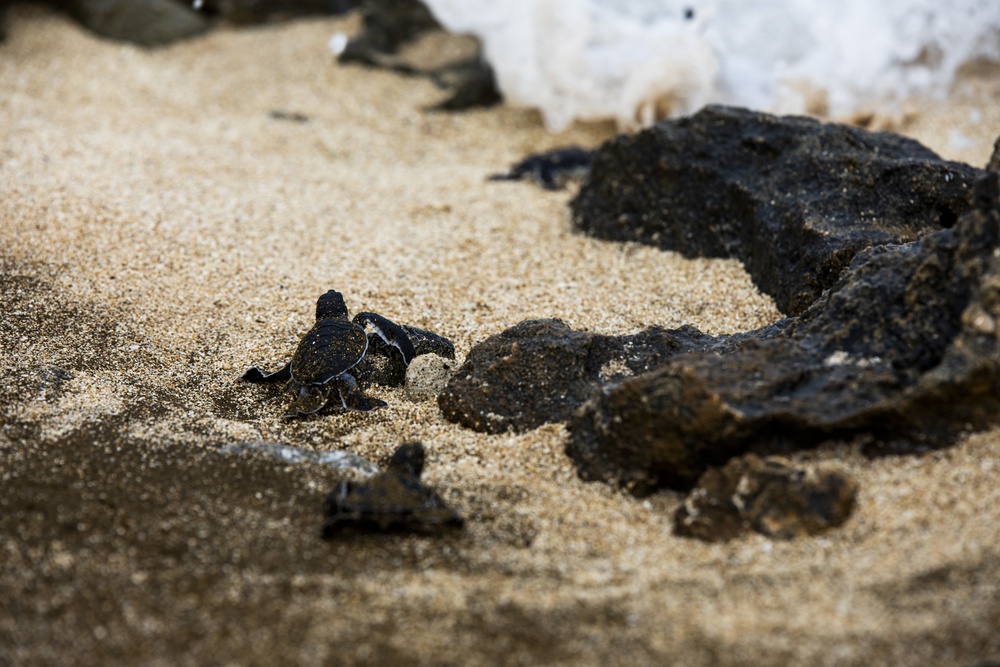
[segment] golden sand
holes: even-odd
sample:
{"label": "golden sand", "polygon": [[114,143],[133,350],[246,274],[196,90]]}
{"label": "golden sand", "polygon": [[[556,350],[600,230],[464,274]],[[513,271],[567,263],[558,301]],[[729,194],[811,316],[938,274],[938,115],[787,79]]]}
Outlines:
{"label": "golden sand", "polygon": [[[412,402],[402,389],[375,390],[389,408],[285,423],[274,394],[236,380],[247,365],[281,366],[312,321],[316,297],[330,287],[342,291],[352,312],[367,310],[450,337],[462,359],[474,344],[527,318],[558,317],[574,328],[612,334],[689,324],[716,335],[759,327],[781,317],[735,260],[689,260],[645,246],[600,242],[571,231],[566,192],[552,193],[521,183],[486,183],[485,178],[528,153],[571,143],[595,145],[611,135],[606,125],[577,126],[560,135],[549,135],[534,112],[501,107],[452,115],[424,113],[443,94],[428,82],[335,63],[326,46],[331,33],[356,29],[355,21],[313,20],[242,30],[225,29],[155,52],[99,40],[54,13],[18,9],[0,51],[0,255],[5,290],[22,289],[17,311],[2,306],[12,345],[1,351],[0,497],[0,594],[17,605],[0,608],[0,653],[24,664],[339,664],[392,662],[430,664],[972,664],[1000,656],[1000,430],[973,435],[952,448],[921,456],[868,460],[847,442],[795,457],[838,461],[861,483],[858,511],[843,528],[817,538],[780,543],[756,535],[717,546],[672,536],[670,525],[681,495],[665,491],[641,502],[601,484],[582,483],[563,450],[567,432],[555,424],[520,435],[481,435],[443,421],[434,401]],[[264,440],[323,450],[346,449],[382,462],[403,439],[420,439],[429,450],[425,477],[467,518],[467,530],[457,538],[393,537],[324,542],[316,537],[328,481],[321,472],[257,462],[252,475],[214,452],[226,442]],[[984,165],[1000,128],[1000,75],[973,70],[946,100],[910,101],[895,127],[949,158]],[[60,391],[18,389],[49,367],[73,372]],[[74,510],[76,487],[83,516],[67,537],[49,523]],[[117,493],[139,488],[129,477],[148,479],[152,498],[116,504]],[[87,474],[55,470],[53,455],[86,463]],[[308,123],[274,119],[272,111],[305,114]],[[100,462],[138,451],[136,465]],[[59,318],[59,303],[73,305],[72,327]],[[117,441],[93,435],[114,422]]]}

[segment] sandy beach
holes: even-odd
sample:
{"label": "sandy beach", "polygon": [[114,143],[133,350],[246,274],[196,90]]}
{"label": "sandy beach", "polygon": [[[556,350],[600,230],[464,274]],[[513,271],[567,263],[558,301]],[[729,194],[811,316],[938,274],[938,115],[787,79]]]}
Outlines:
{"label": "sandy beach", "polygon": [[[670,524],[683,494],[665,490],[641,501],[601,483],[583,483],[565,452],[566,429],[552,424],[522,434],[483,435],[444,421],[434,400],[413,402],[400,387],[373,390],[389,407],[368,413],[336,411],[289,423],[279,393],[237,380],[247,365],[282,366],[312,321],[317,296],[332,288],[342,292],[352,313],[366,309],[452,339],[460,362],[476,343],[527,318],[559,317],[573,328],[614,335],[689,324],[711,334],[743,332],[783,317],[735,260],[693,260],[645,246],[604,242],[572,232],[567,205],[573,191],[549,192],[528,184],[485,181],[528,153],[569,144],[595,146],[614,134],[611,124],[576,125],[561,135],[547,133],[537,112],[505,107],[454,114],[424,112],[444,95],[429,82],[336,63],[326,46],[333,32],[357,30],[356,19],[319,19],[241,29],[221,28],[203,37],[152,52],[92,37],[59,14],[16,7],[0,54],[0,600],[0,663],[15,665],[395,664],[985,665],[1000,658],[1000,429],[971,435],[953,447],[920,456],[865,458],[854,441],[794,455],[794,461],[835,460],[856,478],[861,489],[856,512],[844,527],[814,538],[785,542],[754,535],[718,545],[675,537]],[[325,466],[219,453],[229,443],[266,441],[319,451],[347,450],[382,464],[404,440],[421,440],[429,453],[424,478],[467,520],[464,532],[443,538],[379,534],[321,541],[322,502],[339,474]],[[947,157],[982,167],[1000,131],[1000,73],[971,67],[947,100],[908,100],[899,112],[874,118]],[[272,113],[304,114],[304,123]]]}

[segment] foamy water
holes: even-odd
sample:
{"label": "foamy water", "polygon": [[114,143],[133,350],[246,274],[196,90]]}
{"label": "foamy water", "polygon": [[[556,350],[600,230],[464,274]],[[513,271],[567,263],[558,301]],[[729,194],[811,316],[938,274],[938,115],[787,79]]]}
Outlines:
{"label": "foamy water", "polygon": [[540,109],[550,130],[562,129],[575,119],[613,118],[626,128],[693,111],[708,102],[735,104],[773,112],[796,113],[820,109],[835,115],[881,106],[911,95],[945,95],[961,65],[976,59],[1000,61],[1000,0],[955,0],[946,4],[931,0],[840,0],[773,0],[769,2],[736,0],[542,0],[426,0],[438,19],[451,31],[472,33],[481,38],[486,56],[494,68],[507,102]]}

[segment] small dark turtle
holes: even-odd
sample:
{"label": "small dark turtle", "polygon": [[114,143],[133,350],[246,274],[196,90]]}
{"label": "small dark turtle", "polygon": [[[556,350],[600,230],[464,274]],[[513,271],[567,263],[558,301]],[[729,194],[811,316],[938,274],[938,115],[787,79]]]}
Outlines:
{"label": "small dark turtle", "polygon": [[291,361],[278,371],[268,374],[256,367],[249,367],[240,378],[253,383],[286,382],[285,391],[296,392],[296,399],[284,416],[291,418],[316,412],[324,407],[332,396],[336,395],[344,408],[367,411],[386,406],[386,402],[365,395],[360,389],[356,380],[349,372],[364,358],[369,346],[365,326],[371,326],[377,336],[398,350],[404,364],[409,365],[416,353],[405,331],[398,325],[378,314],[367,312],[358,313],[352,320],[348,320],[348,310],[341,293],[331,289],[317,300],[316,322],[301,340]]}
{"label": "small dark turtle", "polygon": [[532,180],[548,190],[562,189],[571,180],[581,180],[587,176],[595,153],[578,147],[566,147],[532,155],[512,166],[506,174],[491,175],[488,180]]}
{"label": "small dark turtle", "polygon": [[464,520],[442,500],[437,492],[424,486],[420,481],[425,456],[423,444],[417,442],[403,443],[394,453],[386,471],[363,481],[342,480],[324,502],[325,521],[323,525],[323,537],[329,538],[346,529],[365,531],[403,531],[427,533],[438,533],[464,526]]}

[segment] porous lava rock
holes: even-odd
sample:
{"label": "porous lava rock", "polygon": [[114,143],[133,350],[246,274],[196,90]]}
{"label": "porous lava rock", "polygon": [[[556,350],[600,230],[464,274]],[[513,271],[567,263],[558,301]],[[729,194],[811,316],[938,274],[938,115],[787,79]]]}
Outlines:
{"label": "porous lava rock", "polygon": [[440,30],[441,26],[424,3],[419,0],[365,0],[360,3],[363,27],[360,33],[349,41],[338,57],[339,61],[345,63],[352,62],[375,66],[382,65],[382,56],[394,54],[406,44],[429,32]]}
{"label": "porous lava rock", "polygon": [[124,41],[147,47],[162,46],[203,33],[210,28],[210,22],[191,8],[190,3],[186,5],[174,0],[52,0],[51,5],[66,12],[82,25],[96,34],[106,38]]}
{"label": "porous lava rock", "polygon": [[355,8],[360,4],[360,0],[203,0],[200,10],[210,15],[216,15],[228,22],[238,24],[253,24],[272,20],[314,15],[331,15],[342,14]]}
{"label": "porous lava rock", "polygon": [[674,532],[678,535],[712,542],[730,540],[752,530],[772,538],[789,539],[813,535],[841,525],[848,519],[854,509],[858,486],[852,477],[831,464],[796,466],[786,459],[774,456],[764,458],[750,454],[729,460],[723,467],[707,469],[674,515]]}
{"label": "porous lava rock", "polygon": [[564,421],[602,386],[657,367],[674,354],[711,345],[716,340],[689,326],[671,330],[654,327],[633,335],[611,336],[573,330],[558,318],[524,321],[476,345],[438,398],[440,409],[448,420],[481,432],[525,431],[550,422]]}
{"label": "porous lava rock", "polygon": [[905,452],[946,446],[967,431],[996,424],[1000,415],[1000,349],[997,324],[1000,309],[1000,175],[991,172],[978,181],[970,201],[973,207],[956,225],[907,244],[879,246],[860,252],[837,282],[803,314],[782,329],[720,354],[692,353],[676,356],[657,370],[628,379],[592,399],[570,420],[567,450],[585,479],[606,480],[643,495],[663,486],[688,489],[707,468],[749,451],[765,453],[812,446],[829,439],[863,435],[871,440],[870,452]]}
{"label": "porous lava rock", "polygon": [[[449,97],[429,109],[433,111],[459,111],[476,107],[491,107],[502,101],[492,68],[482,56],[478,41],[470,36],[447,33],[421,0],[365,0],[360,3],[363,26],[360,33],[348,41],[337,57],[340,63],[352,63],[387,69],[403,75],[427,78],[440,88],[449,92]],[[430,48],[410,48],[422,41],[434,42]]]}
{"label": "porous lava rock", "polygon": [[644,242],[691,257],[734,257],[742,262],[758,288],[773,297],[778,308],[788,315],[800,314],[834,283],[858,252],[875,246],[904,243],[951,226],[968,209],[967,196],[972,183],[983,172],[968,165],[946,161],[916,141],[891,133],[877,132],[800,117],[782,117],[730,107],[711,106],[689,117],[667,121],[634,135],[621,135],[603,145],[595,157],[587,180],[571,204],[574,226],[589,234],[609,240]]}

